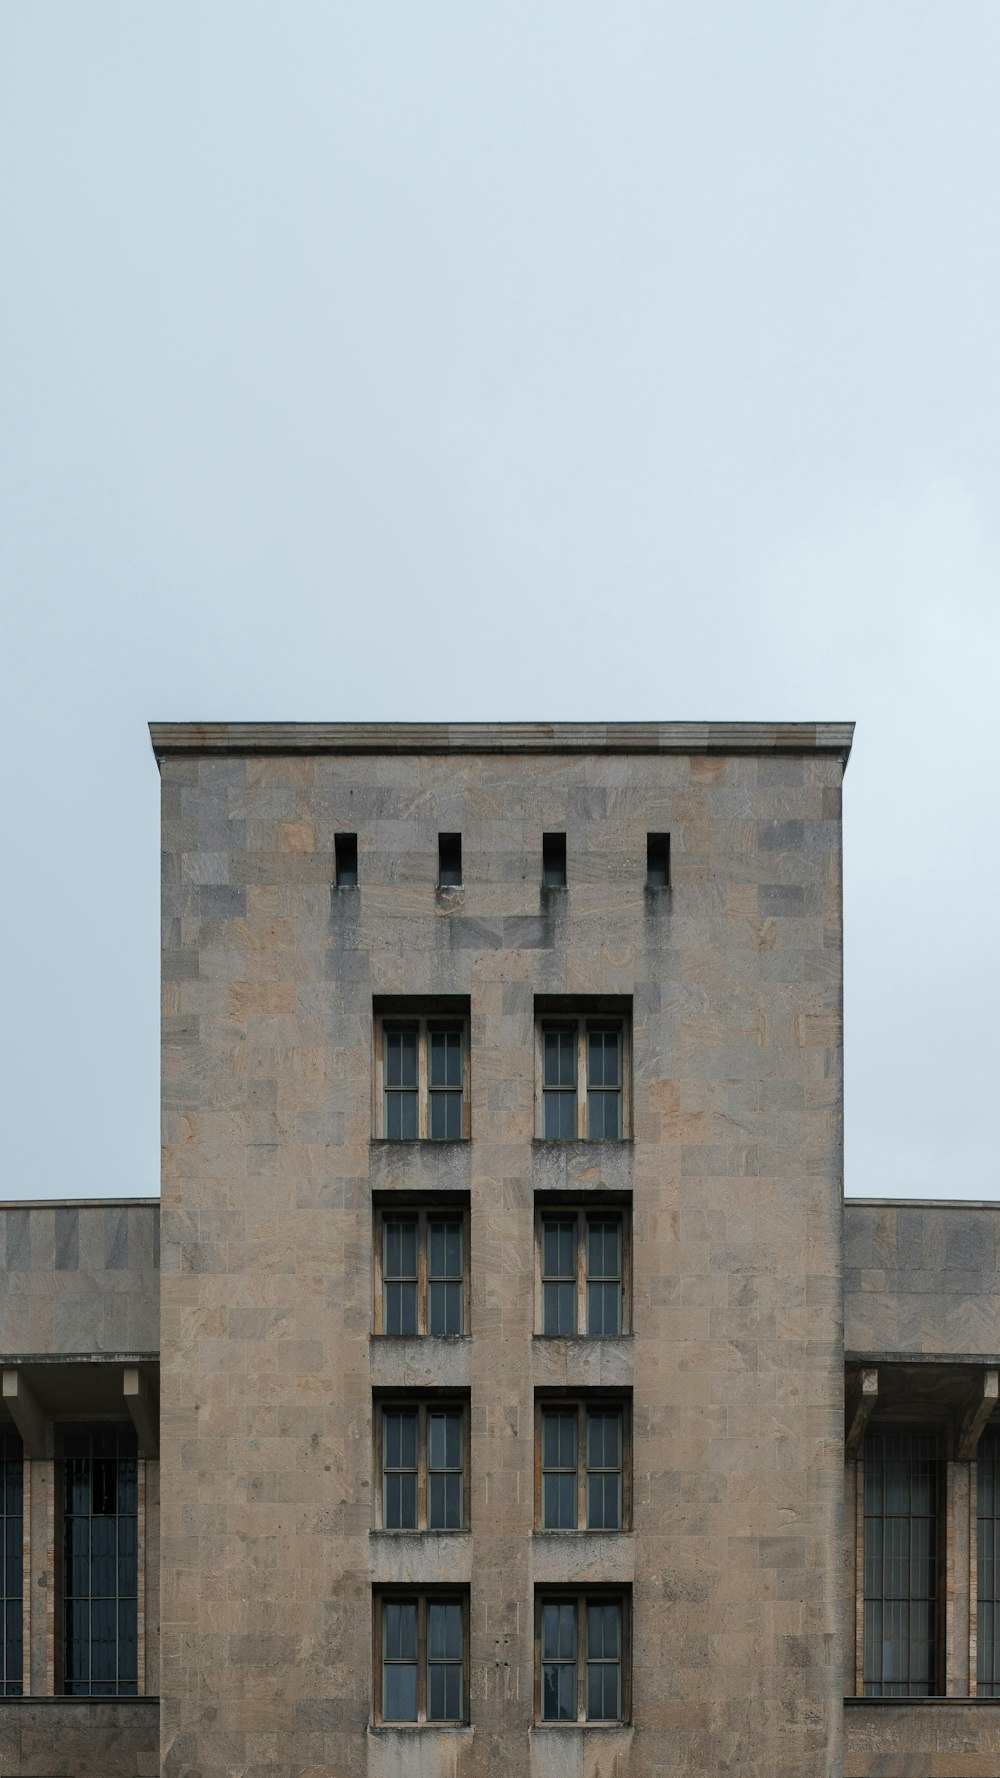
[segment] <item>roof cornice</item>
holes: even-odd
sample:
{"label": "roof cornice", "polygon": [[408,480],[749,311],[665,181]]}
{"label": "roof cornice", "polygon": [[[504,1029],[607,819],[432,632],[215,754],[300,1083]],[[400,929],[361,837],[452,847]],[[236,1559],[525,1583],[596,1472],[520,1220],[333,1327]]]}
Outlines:
{"label": "roof cornice", "polygon": [[153,723],[149,725],[153,750],[158,759],[177,754],[436,754],[463,753],[550,754],[554,753],[697,754],[836,754],[846,763],[852,744],[854,723],[655,722],[587,723],[280,723]]}

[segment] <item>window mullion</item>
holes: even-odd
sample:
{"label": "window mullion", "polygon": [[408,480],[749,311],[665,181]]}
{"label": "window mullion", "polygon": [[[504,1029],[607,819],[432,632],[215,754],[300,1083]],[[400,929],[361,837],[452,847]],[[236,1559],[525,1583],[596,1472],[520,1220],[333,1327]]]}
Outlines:
{"label": "window mullion", "polygon": [[418,1135],[421,1140],[426,1140],[429,1135],[429,1104],[428,1029],[426,1018],[420,1018],[418,1026],[417,1053]]}
{"label": "window mullion", "polygon": [[577,1211],[576,1246],[577,1300],[576,1332],[582,1335],[588,1332],[587,1303],[587,1224],[586,1211],[581,1209]]}
{"label": "window mullion", "polygon": [[419,1210],[417,1214],[417,1330],[419,1335],[426,1335],[429,1327],[428,1304],[428,1254],[429,1228],[426,1210]]}
{"label": "window mullion", "polygon": [[428,1484],[428,1461],[427,1438],[428,1432],[427,1405],[422,1401],[417,1408],[417,1522],[419,1530],[426,1531],[429,1520],[427,1500]]}

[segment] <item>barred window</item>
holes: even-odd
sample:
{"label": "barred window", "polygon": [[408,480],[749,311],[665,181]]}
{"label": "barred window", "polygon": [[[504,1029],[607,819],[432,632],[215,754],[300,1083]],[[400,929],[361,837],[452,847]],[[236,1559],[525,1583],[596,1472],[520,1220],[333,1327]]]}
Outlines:
{"label": "barred window", "polygon": [[63,1691],[70,1696],[137,1696],[137,1462],[135,1434],[129,1429],[101,1429],[67,1432],[64,1439],[63,1534]]}
{"label": "barred window", "polygon": [[544,1723],[615,1722],[628,1720],[628,1666],[629,1596],[621,1591],[606,1589],[596,1592],[540,1590],[536,1595],[536,1719]]}
{"label": "barred window", "polygon": [[0,1432],[0,1613],[0,1696],[21,1696],[23,1692],[23,1450],[20,1435],[12,1428]]}
{"label": "barred window", "polygon": [[419,1592],[410,1589],[376,1594],[374,1611],[376,1648],[375,1707],[377,1720],[387,1723],[461,1723],[468,1720],[467,1657],[468,1623],[467,1595]]}
{"label": "barred window", "polygon": [[865,1536],[864,1695],[874,1697],[917,1697],[934,1695],[939,1691],[937,1667],[939,1502],[940,1484],[938,1438],[933,1432],[881,1432],[867,1435],[864,1448]]}
{"label": "barred window", "polygon": [[977,1694],[984,1697],[1000,1698],[1000,1432],[989,1430],[981,1437],[977,1461],[977,1592]]}

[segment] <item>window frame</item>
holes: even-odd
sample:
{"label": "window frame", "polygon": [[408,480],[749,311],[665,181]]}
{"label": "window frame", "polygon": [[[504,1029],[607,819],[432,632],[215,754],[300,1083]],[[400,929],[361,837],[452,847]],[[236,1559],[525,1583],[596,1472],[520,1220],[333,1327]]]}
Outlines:
{"label": "window frame", "polygon": [[[374,1251],[374,1332],[377,1336],[394,1339],[411,1338],[458,1339],[468,1336],[470,1324],[469,1207],[464,1194],[460,1203],[453,1204],[446,1202],[381,1202],[375,1208]],[[417,1328],[414,1334],[390,1334],[386,1332],[385,1275],[386,1220],[414,1220],[417,1227]],[[432,1334],[430,1328],[430,1224],[440,1220],[452,1220],[460,1223],[461,1259],[460,1297],[462,1306],[462,1327],[458,1334]]]}
{"label": "window frame", "polygon": [[[372,1707],[374,1725],[395,1729],[457,1729],[467,1726],[470,1720],[470,1666],[469,1589],[465,1587],[442,1586],[416,1587],[390,1585],[374,1589],[372,1617],[373,1644]],[[383,1616],[385,1604],[415,1604],[417,1609],[417,1715],[413,1718],[387,1718],[383,1711],[384,1672],[383,1643]],[[460,1604],[462,1615],[461,1697],[462,1714],[454,1718],[431,1718],[427,1713],[429,1684],[428,1609],[431,1604]]]}
{"label": "window frame", "polygon": [[[581,1727],[619,1727],[631,1723],[632,1611],[632,1589],[627,1586],[600,1586],[582,1587],[546,1584],[536,1585],[534,1599],[533,1648],[534,1683],[533,1714],[535,1726],[550,1730]],[[544,1716],[542,1624],[544,1605],[549,1604],[566,1604],[571,1602],[576,1606],[575,1631],[575,1652],[577,1711],[575,1716],[564,1719]],[[619,1686],[621,1714],[614,1718],[587,1716],[587,1671],[589,1658],[587,1634],[587,1606],[615,1603],[619,1606]]]}
{"label": "window frame", "polygon": [[[548,1200],[536,1204],[535,1227],[535,1335],[546,1339],[563,1338],[603,1339],[631,1335],[632,1271],[631,1206],[620,1201],[608,1202],[572,1199],[565,1203]],[[620,1309],[618,1334],[589,1333],[587,1284],[591,1281],[588,1271],[588,1223],[589,1219],[598,1220],[617,1219],[619,1223],[620,1271]],[[546,1222],[557,1220],[575,1220],[576,1316],[572,1333],[547,1333],[545,1329],[544,1300],[544,1230]]]}
{"label": "window frame", "polygon": [[[534,1029],[535,1045],[535,1140],[550,1142],[623,1142],[632,1139],[632,1088],[631,1021],[627,1013],[619,1011],[604,1013],[594,1006],[575,1012],[536,1012]],[[547,1136],[545,1132],[545,1095],[547,1091],[558,1091],[569,1096],[570,1089],[545,1086],[545,1034],[549,1031],[576,1032],[576,1072],[574,1092],[576,1103],[575,1134],[571,1136]],[[618,1034],[621,1078],[617,1094],[620,1126],[618,1136],[590,1136],[589,1131],[589,1099],[609,1094],[609,1089],[591,1087],[588,1080],[589,1036],[591,1032],[615,1030]]]}
{"label": "window frame", "polygon": [[[594,1394],[570,1395],[536,1394],[534,1418],[534,1530],[555,1536],[579,1534],[614,1536],[631,1531],[633,1502],[632,1451],[632,1400],[629,1394],[610,1395],[601,1391]],[[544,1418],[547,1413],[573,1411],[576,1417],[576,1524],[568,1527],[547,1526],[544,1522],[544,1481],[546,1473],[569,1473],[546,1470],[544,1462]],[[591,1414],[614,1412],[620,1421],[619,1524],[614,1527],[589,1525],[589,1477],[591,1473],[615,1473],[589,1467],[588,1421]]]}
{"label": "window frame", "polygon": [[[389,1536],[454,1536],[470,1529],[471,1482],[470,1469],[470,1419],[468,1394],[427,1391],[407,1396],[400,1392],[388,1392],[375,1398],[373,1417],[374,1477],[373,1497],[375,1529]],[[417,1418],[416,1456],[416,1525],[412,1527],[388,1527],[385,1522],[384,1422],[386,1413],[414,1413]],[[461,1422],[461,1520],[459,1526],[433,1527],[429,1525],[430,1478],[431,1472],[429,1464],[429,1415],[434,1412],[459,1414]]]}
{"label": "window frame", "polygon": [[975,1614],[976,1653],[975,1690],[978,1697],[1000,1699],[1000,1428],[989,1424],[982,1434],[975,1459],[976,1487],[974,1496],[976,1581]]}
{"label": "window frame", "polygon": [[[447,1142],[466,1141],[471,1138],[471,1066],[468,1013],[378,1012],[374,1018],[373,1127],[375,1139],[403,1144],[410,1142]],[[431,1086],[430,1054],[432,1033],[443,1031],[461,1034],[461,1134],[457,1137],[435,1137],[430,1134],[432,1096],[438,1089]],[[408,1030],[416,1033],[417,1078],[415,1087],[404,1090],[417,1092],[417,1134],[411,1137],[388,1136],[387,1093],[395,1089],[387,1088],[385,1060],[387,1033]]]}

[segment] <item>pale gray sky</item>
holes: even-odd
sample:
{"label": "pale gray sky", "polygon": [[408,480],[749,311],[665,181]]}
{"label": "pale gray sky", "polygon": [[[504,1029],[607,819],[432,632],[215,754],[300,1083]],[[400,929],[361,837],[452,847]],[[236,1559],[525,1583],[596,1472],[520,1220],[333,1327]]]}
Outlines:
{"label": "pale gray sky", "polygon": [[154,1192],[157,1188],[157,780],[144,723],[163,718],[857,718],[846,788],[847,1190],[862,1195],[997,1196],[999,787],[993,735],[1000,619],[998,167],[1000,11],[995,2],[822,4],[799,0],[311,4],[8,3],[0,12],[0,447],[5,965],[3,1196]]}

